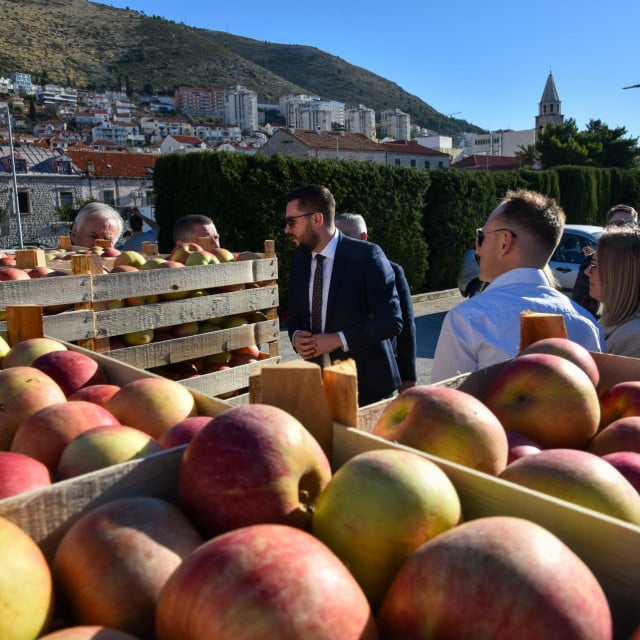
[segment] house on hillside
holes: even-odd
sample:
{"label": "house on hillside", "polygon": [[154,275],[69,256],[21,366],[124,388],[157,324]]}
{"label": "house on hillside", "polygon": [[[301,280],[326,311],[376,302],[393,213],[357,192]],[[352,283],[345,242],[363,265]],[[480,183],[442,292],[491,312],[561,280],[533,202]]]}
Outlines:
{"label": "house on hillside", "polygon": [[412,141],[402,140],[382,143],[377,146],[384,148],[386,155],[386,164],[426,169],[448,168],[450,164],[450,155],[441,151],[427,147]]}

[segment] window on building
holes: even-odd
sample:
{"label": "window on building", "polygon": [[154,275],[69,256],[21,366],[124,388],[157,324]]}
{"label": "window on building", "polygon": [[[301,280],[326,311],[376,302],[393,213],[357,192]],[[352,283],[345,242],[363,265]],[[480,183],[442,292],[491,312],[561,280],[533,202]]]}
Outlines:
{"label": "window on building", "polygon": [[394,161],[395,165],[400,165],[401,163],[400,159],[396,158]]}
{"label": "window on building", "polygon": [[416,167],[416,161],[415,159],[411,159],[410,162],[410,166],[412,167]]}
{"label": "window on building", "polygon": [[145,204],[149,206],[154,206],[155,204],[155,194],[154,190],[146,190],[145,193]]}
{"label": "window on building", "polygon": [[31,213],[30,202],[30,195],[28,191],[24,190],[18,190],[18,203],[19,211],[21,215],[27,215]]}
{"label": "window on building", "polygon": [[61,174],[70,175],[72,172],[72,166],[70,161],[66,160],[62,160],[58,162],[58,173]]}
{"label": "window on building", "polygon": [[438,168],[444,168],[444,163],[442,161],[438,161]]}
{"label": "window on building", "polygon": [[14,160],[16,173],[27,173],[27,163],[25,159],[23,159],[15,158]]}
{"label": "window on building", "polygon": [[74,203],[73,192],[71,191],[60,191],[58,194],[58,205],[62,207],[72,207]]}
{"label": "window on building", "polygon": [[424,168],[429,169],[431,168],[431,164],[429,160],[425,160],[424,163]]}
{"label": "window on building", "polygon": [[104,191],[103,189],[103,202],[111,206],[115,206],[115,194],[114,190],[109,190],[105,189]]}

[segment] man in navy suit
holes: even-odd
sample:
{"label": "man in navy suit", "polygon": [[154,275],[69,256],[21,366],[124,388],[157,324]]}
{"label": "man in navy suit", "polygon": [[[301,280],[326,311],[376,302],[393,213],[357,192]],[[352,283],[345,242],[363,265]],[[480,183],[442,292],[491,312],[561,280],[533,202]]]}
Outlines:
{"label": "man in navy suit", "polygon": [[[398,390],[400,392],[417,384],[416,356],[416,330],[413,304],[410,288],[403,269],[399,264],[390,261],[395,277],[395,283],[399,296],[402,314],[403,326],[401,333],[392,340],[397,364],[402,382]],[[349,237],[368,241],[368,232],[366,222],[362,215],[351,213],[342,213],[335,216],[335,224],[339,231]]]}
{"label": "man in navy suit", "polygon": [[[400,385],[401,381],[391,341],[402,330],[402,314],[393,271],[385,255],[377,245],[349,238],[335,228],[335,200],[328,188],[318,185],[307,185],[293,190],[286,197],[285,230],[299,250],[293,261],[289,286],[289,333],[294,349],[302,358],[312,360],[321,358],[324,365],[334,360],[355,359],[358,376],[358,404],[363,406],[391,396]],[[311,333],[311,306],[312,284],[316,268],[315,254],[323,255],[322,330]]]}

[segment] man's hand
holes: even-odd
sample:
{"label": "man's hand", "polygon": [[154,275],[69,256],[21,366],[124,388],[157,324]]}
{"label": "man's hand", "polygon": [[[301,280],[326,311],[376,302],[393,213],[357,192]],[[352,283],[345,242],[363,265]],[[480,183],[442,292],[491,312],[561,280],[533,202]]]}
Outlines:
{"label": "man's hand", "polygon": [[304,331],[300,330],[295,333],[293,337],[293,347],[300,356],[305,359],[309,359],[314,357],[316,348],[316,343],[315,336],[308,331]]}

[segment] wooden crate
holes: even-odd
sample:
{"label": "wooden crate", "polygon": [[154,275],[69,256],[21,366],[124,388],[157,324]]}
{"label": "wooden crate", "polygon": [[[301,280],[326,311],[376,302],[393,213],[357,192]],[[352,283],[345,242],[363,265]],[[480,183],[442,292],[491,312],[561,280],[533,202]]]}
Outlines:
{"label": "wooden crate", "polygon": [[[0,284],[0,313],[5,312],[6,321],[0,323],[0,331],[5,331],[11,343],[37,335],[55,337],[103,353],[140,369],[152,370],[255,344],[262,345],[261,359],[279,362],[279,341],[277,262],[272,241],[265,241],[265,258],[178,269],[154,269],[145,271],[103,274],[103,261],[96,255],[73,256],[70,276],[32,280],[6,281]],[[245,325],[217,331],[142,345],[110,349],[110,340],[125,333],[178,325],[264,310],[266,319]],[[254,363],[179,381],[187,386],[212,396],[243,392],[234,402],[246,402],[249,376],[254,367]],[[136,306],[109,309],[110,302],[133,297],[205,291],[205,295]],[[73,305],[71,310],[38,318],[42,308],[53,303]],[[235,286],[245,287],[235,291],[227,291]]]}

